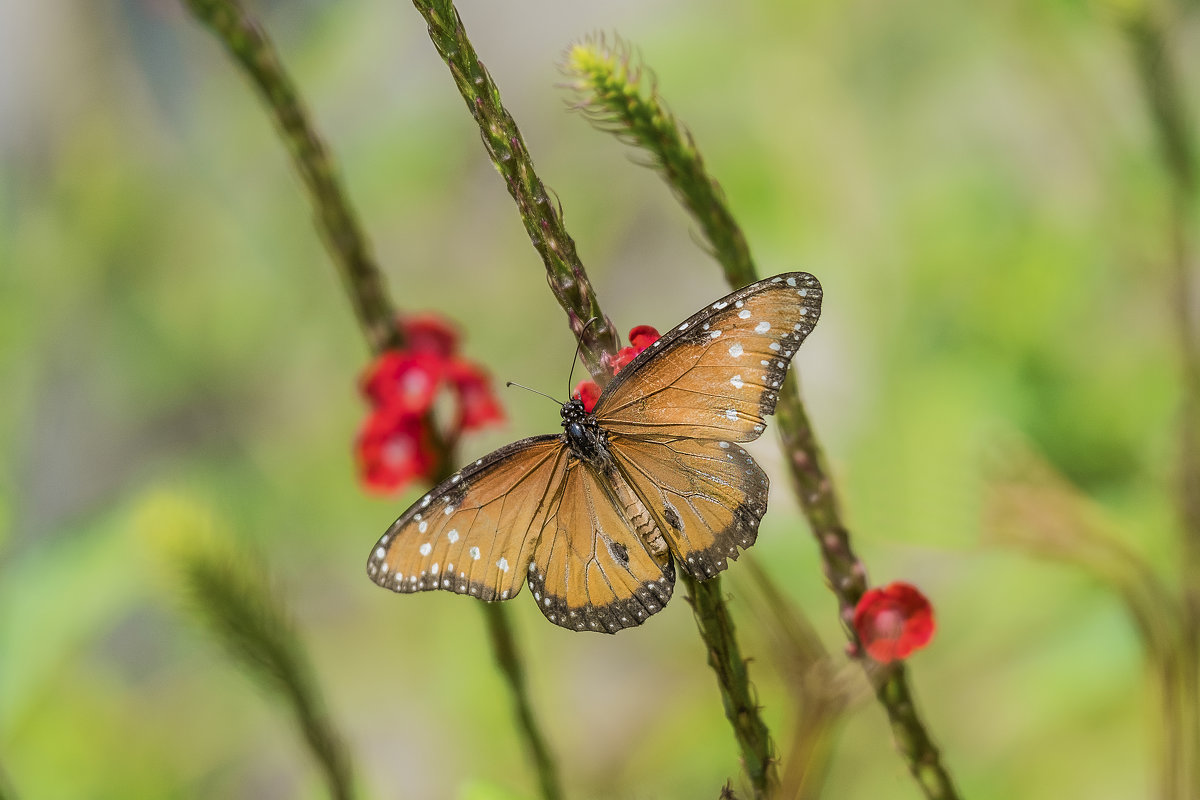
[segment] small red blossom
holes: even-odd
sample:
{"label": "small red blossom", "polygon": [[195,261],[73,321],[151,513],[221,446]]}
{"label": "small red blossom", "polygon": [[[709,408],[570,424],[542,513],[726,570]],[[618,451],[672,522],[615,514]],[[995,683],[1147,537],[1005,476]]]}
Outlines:
{"label": "small red blossom", "polygon": [[468,362],[455,360],[448,363],[447,377],[457,394],[459,403],[459,427],[465,431],[474,430],[503,421],[504,416],[502,408],[492,393],[488,374],[478,366]]}
{"label": "small red blossom", "polygon": [[356,442],[356,453],[361,481],[368,490],[379,493],[393,493],[415,479],[428,476],[433,467],[435,459],[420,415],[408,412],[396,406],[381,406],[373,410],[360,430]]}
{"label": "small red blossom", "polygon": [[429,353],[390,350],[383,353],[369,366],[360,380],[360,388],[364,396],[375,405],[396,405],[419,414],[431,406],[445,368],[443,360]]}
{"label": "small red blossom", "polygon": [[595,381],[589,380],[583,380],[578,383],[573,392],[572,396],[582,402],[586,412],[590,413],[594,408],[601,394],[601,390],[599,386]]}
{"label": "small red blossom", "polygon": [[423,314],[399,318],[398,324],[404,336],[405,348],[383,352],[369,366],[360,379],[360,390],[371,406],[371,411],[358,436],[355,447],[361,482],[371,491],[394,493],[417,478],[430,478],[438,460],[429,426],[434,420],[433,408],[441,389],[449,389],[458,409],[453,425],[444,438],[452,441],[463,431],[475,430],[503,420],[503,412],[491,389],[490,378],[482,368],[457,356],[458,334],[451,325],[436,315]]}
{"label": "small red blossom", "polygon": [[444,358],[450,358],[457,351],[458,337],[457,331],[440,316],[430,313],[423,313],[400,317],[399,324],[405,339],[405,348],[406,352],[428,354]]}
{"label": "small red blossom", "polygon": [[613,375],[618,374],[622,368],[632,361],[636,356],[638,352],[633,346],[627,346],[619,349],[616,355],[607,359],[607,364],[612,371]]}
{"label": "small red blossom", "polygon": [[659,332],[653,327],[648,325],[639,325],[630,330],[629,335],[629,340],[636,352],[640,352],[650,346],[660,338]]}
{"label": "small red blossom", "polygon": [[[650,325],[639,325],[630,330],[629,337],[631,345],[620,348],[615,356],[604,355],[604,363],[615,376],[640,353],[660,338],[658,331]],[[590,413],[594,408],[602,390],[594,381],[586,380],[578,383],[571,396],[583,402],[585,410]]]}
{"label": "small red blossom", "polygon": [[630,346],[622,347],[615,356],[607,359],[607,364],[611,369],[614,376],[644,350],[660,338],[658,331],[650,325],[639,325],[630,330],[629,334]]}
{"label": "small red blossom", "polygon": [[854,614],[853,625],[867,654],[876,661],[884,664],[906,658],[929,643],[935,630],[932,606],[924,595],[909,583],[895,582],[885,587],[869,589],[858,602]]}

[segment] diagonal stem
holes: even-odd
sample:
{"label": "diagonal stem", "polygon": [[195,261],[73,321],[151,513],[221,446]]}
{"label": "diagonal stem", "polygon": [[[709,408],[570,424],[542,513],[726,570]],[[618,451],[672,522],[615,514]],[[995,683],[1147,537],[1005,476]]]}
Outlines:
{"label": "diagonal stem", "polygon": [[[601,310],[594,290],[576,252],[574,241],[566,231],[559,206],[535,172],[531,158],[516,123],[502,104],[499,91],[467,37],[460,17],[451,0],[414,0],[414,5],[426,20],[430,38],[447,66],[469,110],[479,127],[483,144],[518,207],[521,218],[532,243],[545,263],[548,282],[560,305],[567,313],[571,329],[582,345],[581,355],[593,378],[602,382],[608,375],[601,358],[604,353],[615,353],[619,346],[615,328]],[[597,322],[587,325],[592,318],[599,318]]]}
{"label": "diagonal stem", "polygon": [[538,774],[542,797],[546,800],[559,800],[563,797],[557,767],[533,715],[523,663],[515,644],[510,618],[503,607],[498,604],[490,603],[483,606],[485,619],[497,664],[508,681],[513,697],[515,711],[528,755]]}
{"label": "diagonal stem", "polygon": [[1196,316],[1197,290],[1193,230],[1200,192],[1200,171],[1189,122],[1189,111],[1168,27],[1159,8],[1145,4],[1125,19],[1125,31],[1159,143],[1160,156],[1168,184],[1167,240],[1170,273],[1166,284],[1167,302],[1173,312],[1178,343],[1182,395],[1179,411],[1179,474],[1177,480],[1177,504],[1181,528],[1183,600],[1180,619],[1181,642],[1174,659],[1163,663],[1161,674],[1166,743],[1162,778],[1165,797],[1200,797],[1200,321]]}
{"label": "diagonal stem", "polygon": [[[550,287],[567,314],[572,330],[580,341],[582,358],[597,382],[608,380],[603,354],[617,351],[617,337],[612,325],[604,315],[574,245],[563,224],[560,210],[537,175],[515,121],[503,106],[498,89],[468,39],[461,19],[451,0],[414,0],[414,5],[428,23],[430,37],[447,66],[467,106],[479,126],[483,143],[492,161],[508,186],[534,247],[543,258]],[[697,585],[685,579],[699,626],[717,676],[728,717],[742,753],[747,754],[746,769],[754,783],[756,797],[765,797],[777,781],[769,736],[756,704],[751,701],[751,688],[732,625],[716,580]],[[589,319],[600,319],[583,330]]]}
{"label": "diagonal stem", "polygon": [[[580,106],[597,122],[650,153],[656,168],[698,225],[731,287],[738,288],[759,278],[749,247],[717,183],[708,175],[693,138],[666,108],[653,88],[645,94],[640,90],[641,68],[630,64],[630,50],[620,42],[612,48],[585,42],[569,50],[563,69],[577,81],[571,87],[581,96]],[[776,409],[783,450],[789,465],[793,487],[820,550],[826,576],[838,602],[840,619],[856,653],[859,641],[851,623],[856,604],[867,588],[866,569],[853,550],[816,434],[800,397],[798,382],[792,372],[781,389]],[[958,796],[952,780],[916,708],[903,667],[876,671],[868,660],[861,661],[889,718],[896,743],[916,782],[930,800],[949,800]]]}
{"label": "diagonal stem", "polygon": [[719,576],[700,583],[685,571],[680,572],[698,625],[708,649],[708,663],[716,674],[726,716],[734,729],[744,765],[756,798],[772,797],[779,786],[776,754],[769,732],[761,716],[749,679],[746,662],[741,655],[734,625],[724,601]]}
{"label": "diagonal stem", "polygon": [[[195,17],[212,31],[239,64],[263,100],[280,133],[314,205],[318,227],[345,282],[348,295],[372,353],[403,345],[401,330],[396,324],[396,309],[349,198],[341,186],[333,159],[312,124],[297,89],[285,70],[265,30],[237,0],[184,0]],[[541,780],[544,800],[559,800],[556,769],[537,724],[522,673],[520,653],[505,608],[486,606],[484,610],[496,659],[512,697],[520,731]],[[455,468],[454,444],[443,436],[430,413],[425,417],[425,428],[438,455],[433,482],[449,476]]]}

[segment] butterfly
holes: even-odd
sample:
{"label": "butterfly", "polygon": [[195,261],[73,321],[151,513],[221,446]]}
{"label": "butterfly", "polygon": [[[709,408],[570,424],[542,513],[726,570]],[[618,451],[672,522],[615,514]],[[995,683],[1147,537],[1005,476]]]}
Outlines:
{"label": "butterfly", "polygon": [[818,320],[823,292],[815,276],[798,271],[755,282],[701,309],[641,352],[606,386],[590,414],[578,398],[561,405],[562,433],[526,438],[496,450],[450,476],[403,513],[380,538],[366,565],[373,582],[399,593],[442,590],[493,601],[510,599],[528,582],[533,599],[550,622],[569,629],[612,632],[639,625],[666,605],[675,586],[675,564],[699,581],[713,578],[754,541],[768,502],[769,479],[741,444],[759,438],[774,408],[791,359]]}

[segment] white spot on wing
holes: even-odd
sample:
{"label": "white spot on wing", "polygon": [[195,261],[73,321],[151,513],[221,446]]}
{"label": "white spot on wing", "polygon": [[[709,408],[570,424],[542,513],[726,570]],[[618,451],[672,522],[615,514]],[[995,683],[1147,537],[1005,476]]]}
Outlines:
{"label": "white spot on wing", "polygon": [[754,329],[756,333],[761,334],[765,333],[769,330],[771,326],[769,322],[763,319]]}
{"label": "white spot on wing", "polygon": [[738,317],[742,319],[750,318],[751,314],[750,309],[744,309],[738,313]]}
{"label": "white spot on wing", "polygon": [[734,375],[730,380],[731,385],[738,389],[743,388],[744,382],[740,375]]}
{"label": "white spot on wing", "polygon": [[768,345],[770,350],[776,351],[780,351],[780,344],[777,342],[772,342]]}
{"label": "white spot on wing", "polygon": [[432,549],[431,543],[427,542],[419,546],[419,551],[422,556],[428,556]]}
{"label": "white spot on wing", "polygon": [[457,542],[459,538],[459,534],[456,529],[452,529],[447,532],[447,538],[452,544]]}
{"label": "white spot on wing", "polygon": [[421,521],[418,526],[418,532],[422,533],[426,532],[429,524],[425,521]]}
{"label": "white spot on wing", "polygon": [[383,547],[378,547],[375,552],[375,559],[383,559],[386,551]]}
{"label": "white spot on wing", "polygon": [[734,343],[729,349],[729,353],[732,357],[737,358],[744,354],[744,349],[740,343]]}
{"label": "white spot on wing", "polygon": [[738,417],[737,411],[734,409],[729,409],[725,411],[724,416],[730,420],[736,420]]}
{"label": "white spot on wing", "polygon": [[506,558],[503,557],[499,559],[496,565],[503,573],[509,571],[509,565]]}
{"label": "white spot on wing", "polygon": [[481,554],[479,547],[475,546],[470,548],[469,553],[470,557],[474,560],[478,560]]}

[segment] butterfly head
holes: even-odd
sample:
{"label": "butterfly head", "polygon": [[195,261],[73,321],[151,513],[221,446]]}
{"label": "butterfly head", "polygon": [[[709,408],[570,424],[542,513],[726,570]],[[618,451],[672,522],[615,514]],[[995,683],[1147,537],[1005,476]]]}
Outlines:
{"label": "butterfly head", "polygon": [[572,423],[581,423],[589,417],[581,400],[576,399],[572,399],[561,406],[562,425],[566,427]]}
{"label": "butterfly head", "polygon": [[575,457],[592,464],[600,465],[608,461],[607,436],[591,415],[586,411],[582,402],[576,399],[572,399],[561,407],[562,423],[567,441]]}

